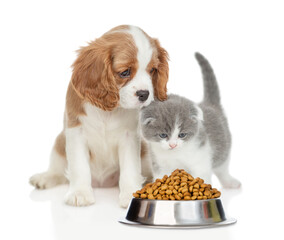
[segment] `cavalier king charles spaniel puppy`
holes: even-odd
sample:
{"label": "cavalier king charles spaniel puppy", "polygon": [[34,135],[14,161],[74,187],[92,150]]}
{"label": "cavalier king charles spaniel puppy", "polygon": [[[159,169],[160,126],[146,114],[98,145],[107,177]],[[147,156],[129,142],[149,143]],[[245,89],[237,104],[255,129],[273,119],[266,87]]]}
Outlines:
{"label": "cavalier king charles spaniel puppy", "polygon": [[168,55],[165,49],[161,47],[159,41],[147,35],[144,31],[137,27],[122,25],[114,28],[78,51],[78,56],[73,65],[73,74],[67,92],[63,131],[58,135],[51,153],[49,169],[45,172],[30,177],[30,183],[39,189],[45,189],[69,182],[69,189],[65,197],[66,204],[77,206],[84,206],[94,204],[93,186],[108,186],[118,183],[120,191],[119,198],[120,206],[127,207],[133,192],[140,188],[143,183],[141,157],[145,151],[141,145],[138,114],[141,107],[149,105],[152,100],[156,98],[162,101],[167,98],[168,64]]}

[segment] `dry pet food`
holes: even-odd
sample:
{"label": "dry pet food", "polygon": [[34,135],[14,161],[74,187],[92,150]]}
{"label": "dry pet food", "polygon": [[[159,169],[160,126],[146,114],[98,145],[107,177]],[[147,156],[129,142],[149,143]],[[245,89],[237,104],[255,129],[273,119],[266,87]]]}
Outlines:
{"label": "dry pet food", "polygon": [[158,179],[153,183],[148,183],[141,189],[132,194],[136,198],[148,199],[165,200],[197,200],[217,198],[221,196],[221,192],[214,188],[209,184],[204,183],[204,180],[198,177],[196,178],[193,177],[188,173],[182,169],[177,169],[168,177],[166,174],[162,179]]}

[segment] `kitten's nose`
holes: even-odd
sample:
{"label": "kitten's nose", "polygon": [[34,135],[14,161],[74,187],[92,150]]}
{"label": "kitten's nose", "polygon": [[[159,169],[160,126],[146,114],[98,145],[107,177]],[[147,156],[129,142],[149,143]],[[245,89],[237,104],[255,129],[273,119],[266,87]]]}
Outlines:
{"label": "kitten's nose", "polygon": [[176,144],[169,144],[169,145],[172,149],[176,147],[178,145]]}
{"label": "kitten's nose", "polygon": [[140,90],[136,92],[136,96],[137,95],[140,102],[143,102],[147,100],[149,95],[149,91],[147,90]]}

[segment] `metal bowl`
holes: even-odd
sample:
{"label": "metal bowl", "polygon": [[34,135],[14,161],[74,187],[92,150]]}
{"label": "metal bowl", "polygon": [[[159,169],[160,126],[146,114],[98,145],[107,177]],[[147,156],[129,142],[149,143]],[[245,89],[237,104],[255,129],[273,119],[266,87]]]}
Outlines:
{"label": "metal bowl", "polygon": [[126,218],[120,220],[121,223],[157,227],[168,227],[166,228],[175,227],[196,228],[211,227],[222,226],[235,223],[236,219],[231,218],[227,219],[222,204],[221,199],[198,200],[188,201],[183,200],[179,201],[142,199],[132,198],[131,202],[128,208]]}

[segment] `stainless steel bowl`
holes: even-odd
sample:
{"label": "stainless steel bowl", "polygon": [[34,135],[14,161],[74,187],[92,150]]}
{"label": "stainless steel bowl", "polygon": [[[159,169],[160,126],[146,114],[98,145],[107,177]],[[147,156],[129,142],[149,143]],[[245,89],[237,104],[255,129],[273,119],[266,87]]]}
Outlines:
{"label": "stainless steel bowl", "polygon": [[221,226],[235,223],[236,219],[231,218],[227,219],[220,199],[199,200],[189,201],[154,200],[133,198],[128,208],[127,214],[125,219],[121,219],[120,222],[130,224],[159,227],[182,227],[195,228],[210,227]]}

